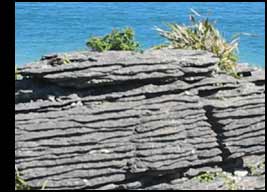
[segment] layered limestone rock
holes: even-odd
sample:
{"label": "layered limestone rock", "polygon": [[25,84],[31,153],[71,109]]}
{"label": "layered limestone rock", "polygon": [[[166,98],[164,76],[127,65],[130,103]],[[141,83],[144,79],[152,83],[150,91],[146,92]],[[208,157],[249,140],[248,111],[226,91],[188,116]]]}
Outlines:
{"label": "layered limestone rock", "polygon": [[[163,49],[139,53],[123,51],[93,52],[78,52],[45,56],[38,62],[27,65],[19,71],[26,78],[15,82],[15,164],[23,178],[32,188],[40,188],[45,181],[47,189],[204,189],[225,189],[233,187],[232,181],[237,183],[235,187],[242,189],[264,189],[265,170],[260,166],[257,176],[253,175],[249,165],[243,162],[258,159],[254,165],[263,165],[265,154],[265,75],[264,71],[240,65],[237,69],[243,78],[238,79],[217,71],[218,58],[205,51],[175,50]],[[201,181],[201,174],[208,172],[233,173],[237,170],[248,171],[248,175],[226,176],[217,176],[208,184]],[[256,180],[252,186],[249,179]]]}

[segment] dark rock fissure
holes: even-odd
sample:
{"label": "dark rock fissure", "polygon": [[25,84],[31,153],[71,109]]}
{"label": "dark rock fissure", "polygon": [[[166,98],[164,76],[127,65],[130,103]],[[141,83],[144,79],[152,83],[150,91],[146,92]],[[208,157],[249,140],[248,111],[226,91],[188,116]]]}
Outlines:
{"label": "dark rock fissure", "polygon": [[206,113],[207,120],[211,125],[212,130],[216,133],[216,136],[219,147],[222,152],[221,157],[222,155],[222,162],[217,165],[220,165],[223,170],[228,172],[232,172],[233,170],[234,169],[243,167],[243,163],[241,158],[235,159],[228,159],[228,158],[231,154],[231,153],[227,147],[225,146],[224,141],[225,139],[223,135],[223,129],[222,129],[224,125],[223,125],[219,123],[217,118],[213,116],[213,111],[214,107],[211,105],[205,105],[203,107],[206,112],[205,115]]}

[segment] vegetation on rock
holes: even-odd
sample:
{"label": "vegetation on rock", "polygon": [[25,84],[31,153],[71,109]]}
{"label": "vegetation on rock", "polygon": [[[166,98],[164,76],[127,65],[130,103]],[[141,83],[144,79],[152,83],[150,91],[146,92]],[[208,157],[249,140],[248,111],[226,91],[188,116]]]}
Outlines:
{"label": "vegetation on rock", "polygon": [[134,32],[132,28],[124,28],[126,29],[122,30],[113,29],[111,33],[106,35],[103,37],[91,37],[86,44],[90,48],[94,51],[99,51],[99,52],[111,50],[120,50],[133,51],[137,51],[139,48],[139,43],[134,40]]}
{"label": "vegetation on rock", "polygon": [[15,173],[15,190],[28,190],[32,189],[30,187],[21,177],[18,170],[16,168]]}
{"label": "vegetation on rock", "polygon": [[220,58],[220,62],[218,64],[218,68],[236,77],[238,77],[236,70],[236,66],[238,59],[237,55],[238,41],[239,40],[238,36],[234,37],[231,42],[228,42],[223,38],[218,29],[216,29],[214,23],[207,18],[197,20],[195,16],[201,17],[196,11],[192,10],[193,14],[189,17],[192,25],[186,26],[173,23],[166,24],[170,28],[170,32],[157,27],[156,28],[160,35],[167,39],[169,42],[165,45],[161,45],[158,47],[168,47],[176,49],[197,49],[210,51]]}
{"label": "vegetation on rock", "polygon": [[197,179],[201,182],[210,182],[214,181],[215,177],[216,177],[216,173],[210,172],[205,172],[197,176]]}
{"label": "vegetation on rock", "polygon": [[68,56],[64,54],[63,57],[63,64],[67,64],[71,63],[70,59],[67,57]]}
{"label": "vegetation on rock", "polygon": [[258,176],[262,174],[261,171],[262,173],[262,169],[265,169],[265,161],[263,161],[257,164],[253,164],[249,165],[249,171],[252,176]]}
{"label": "vegetation on rock", "polygon": [[23,78],[22,77],[19,73],[16,65],[15,66],[15,80],[19,80]]}
{"label": "vegetation on rock", "polygon": [[[18,170],[15,167],[15,190],[33,190],[33,188],[27,184],[27,183],[21,176]],[[45,189],[47,184],[47,179],[43,184],[41,190],[44,190]]]}
{"label": "vegetation on rock", "polygon": [[234,179],[224,172],[211,172],[207,171],[195,177],[201,182],[205,182],[208,183],[212,182],[217,178],[219,178],[223,180],[224,181],[224,185],[226,186],[228,190],[237,190],[238,188],[236,181]]}

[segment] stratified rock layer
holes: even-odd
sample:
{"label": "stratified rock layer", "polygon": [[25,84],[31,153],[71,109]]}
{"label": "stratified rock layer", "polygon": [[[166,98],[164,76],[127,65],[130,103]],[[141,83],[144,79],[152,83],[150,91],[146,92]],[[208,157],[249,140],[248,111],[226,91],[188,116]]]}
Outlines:
{"label": "stratified rock layer", "polygon": [[[245,157],[265,155],[265,74],[262,70],[254,69],[240,65],[238,69],[243,78],[237,79],[226,74],[217,72],[217,58],[205,51],[174,50],[162,49],[140,53],[113,51],[100,53],[92,52],[79,52],[45,56],[38,62],[28,65],[21,69],[20,73],[29,78],[15,82],[15,163],[23,178],[31,187],[40,188],[45,181],[47,189],[206,189],[227,189],[226,182],[219,178],[207,185],[196,179],[196,176],[206,171],[220,171],[240,169],[249,169],[245,165],[233,162],[243,162]],[[243,178],[244,182],[238,187],[244,189],[257,188],[253,185],[245,185],[253,176],[248,175]],[[265,188],[259,179],[260,184],[255,181],[261,190]],[[64,58],[68,58],[72,63],[64,63]],[[265,178],[265,171],[259,175]]]}

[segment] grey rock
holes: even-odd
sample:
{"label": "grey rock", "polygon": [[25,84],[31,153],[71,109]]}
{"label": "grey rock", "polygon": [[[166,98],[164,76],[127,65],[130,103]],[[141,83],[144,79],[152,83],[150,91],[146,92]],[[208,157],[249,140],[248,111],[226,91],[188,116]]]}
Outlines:
{"label": "grey rock", "polygon": [[[161,49],[163,50],[147,50],[143,54],[129,51],[109,51],[101,53],[89,51],[47,55],[37,62],[29,64],[20,69],[21,74],[29,78],[15,82],[15,164],[25,181],[33,187],[39,188],[47,180],[47,189],[150,189],[169,189],[173,190],[198,189],[228,189],[223,178],[217,178],[209,183],[202,183],[194,177],[206,172],[222,172],[225,166],[236,170],[248,170],[252,161],[265,155],[265,79],[262,70],[239,66],[237,71],[244,76],[239,80],[226,74],[216,72],[218,58],[205,51]],[[249,189],[264,189],[262,178],[265,174],[262,160],[257,160],[256,175],[252,175],[250,171],[246,175],[236,172],[236,176],[228,175],[240,182],[240,188]],[[240,164],[231,164],[233,160],[245,162]],[[67,64],[62,63],[65,57],[71,62]],[[55,59],[62,62],[53,63]]]}
{"label": "grey rock", "polygon": [[239,177],[244,177],[248,175],[248,171],[244,170],[236,170],[235,172],[234,170],[234,175],[238,176]]}

